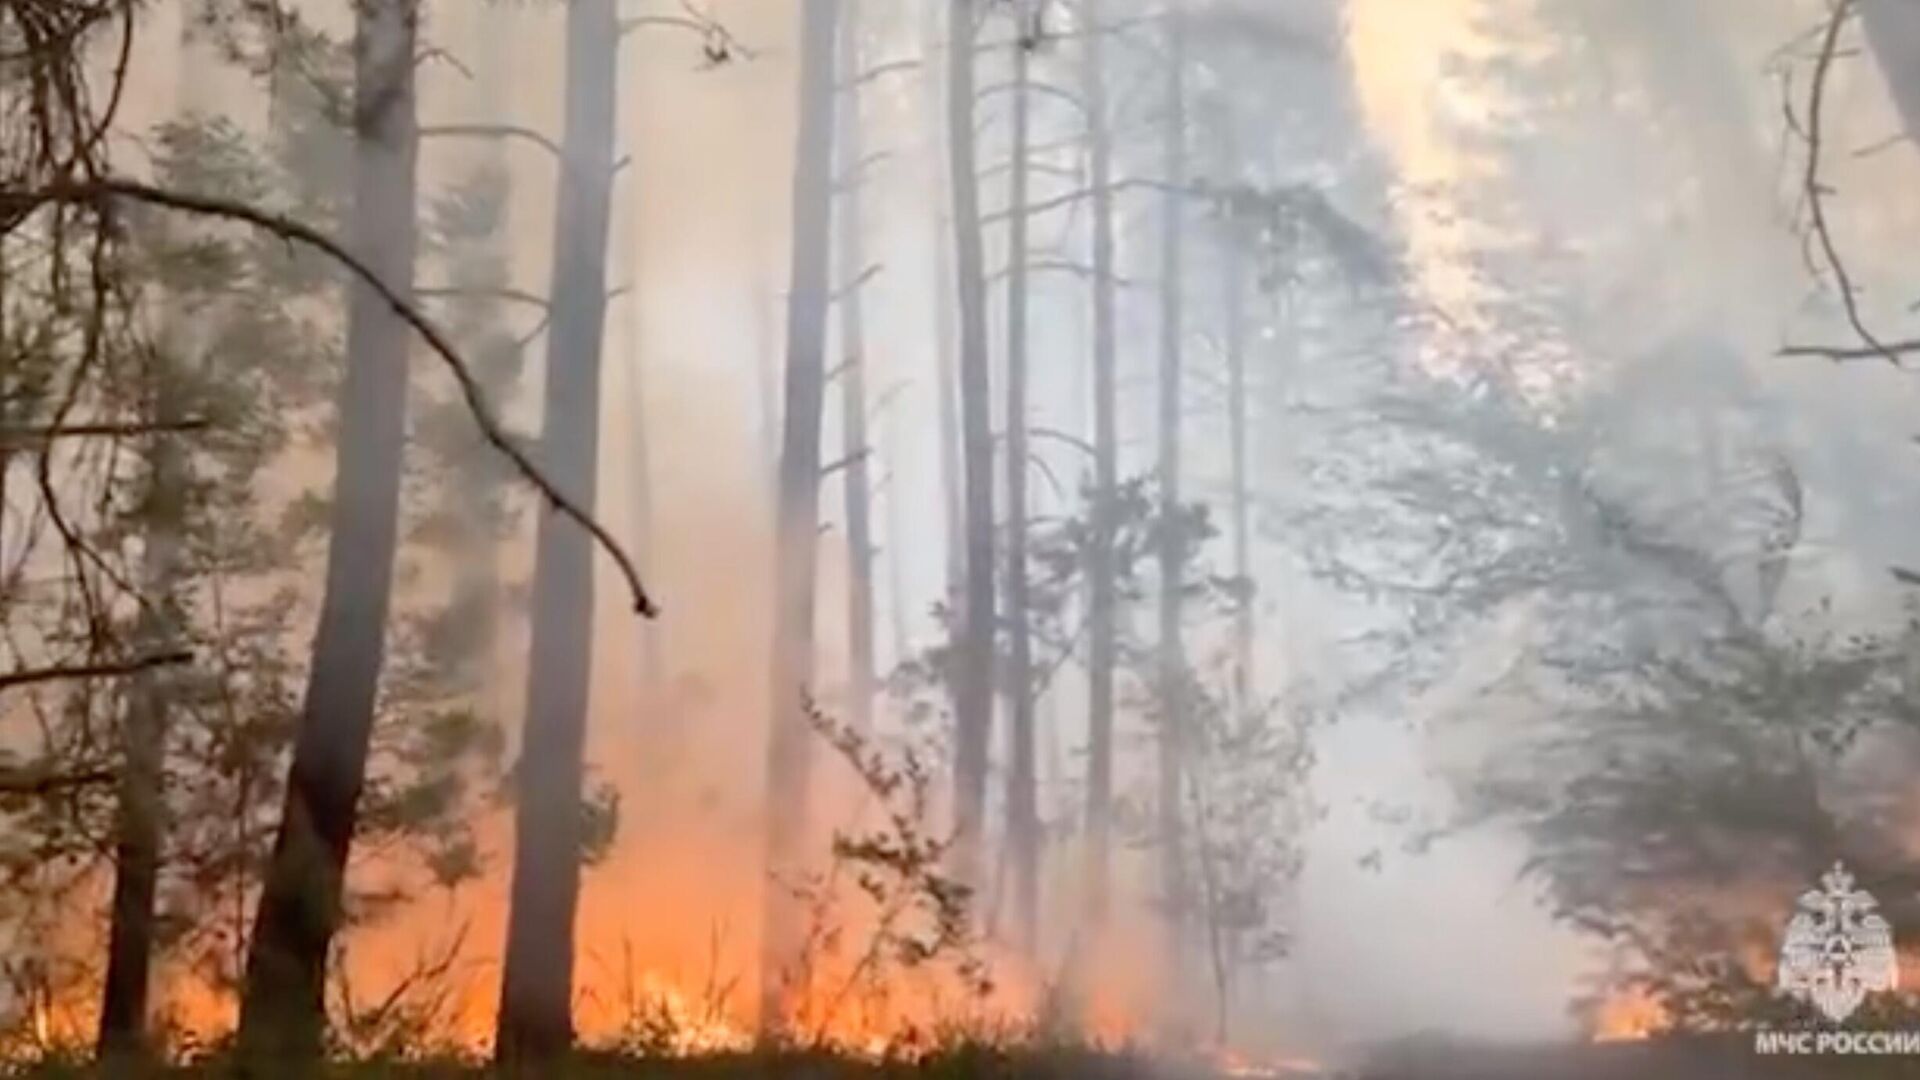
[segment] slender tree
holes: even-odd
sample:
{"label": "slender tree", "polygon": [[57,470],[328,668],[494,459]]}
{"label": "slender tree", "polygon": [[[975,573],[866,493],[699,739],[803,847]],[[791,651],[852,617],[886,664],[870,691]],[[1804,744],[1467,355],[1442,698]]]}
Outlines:
{"label": "slender tree", "polygon": [[[155,946],[156,901],[164,817],[163,776],[171,672],[152,669],[133,678],[123,716],[114,863],[115,871],[99,1037],[100,1055],[114,1066],[143,1053],[151,963]],[[142,517],[145,534],[141,570],[146,604],[138,619],[137,648],[155,654],[179,648],[180,612],[178,602],[187,501],[186,457],[174,438],[156,437],[149,449]],[[153,361],[150,415],[157,431],[180,422],[178,388],[167,341]]]}
{"label": "slender tree", "polygon": [[1111,182],[1112,158],[1104,51],[1103,0],[1084,0],[1083,95],[1088,122],[1088,168],[1091,214],[1092,367],[1095,467],[1089,558],[1089,640],[1088,701],[1089,713],[1086,900],[1091,917],[1103,919],[1107,906],[1113,809],[1114,688],[1118,646],[1116,560],[1118,469],[1114,224]]}
{"label": "slender tree", "polygon": [[[784,421],[779,477],[772,629],[766,819],[769,878],[786,871],[797,855],[805,825],[808,790],[808,722],[805,712],[813,671],[817,539],[821,466],[821,429],[825,387],[825,342],[830,293],[836,69],[834,57],[840,0],[806,0],[799,8],[802,44],[795,167],[791,193],[793,231],[787,323]],[[775,887],[768,887],[762,925],[761,1025],[775,1032],[784,1021],[784,993],[800,941],[793,900]]]}
{"label": "slender tree", "polygon": [[[1228,235],[1220,246],[1220,268],[1224,315],[1223,350],[1227,371],[1233,572],[1243,591],[1251,580],[1251,504],[1248,465],[1249,416],[1247,388],[1247,289],[1245,253],[1241,237]],[[1255,716],[1252,698],[1255,619],[1251,593],[1242,591],[1236,606],[1233,633],[1233,706],[1242,717]],[[1230,116],[1224,143],[1225,182],[1237,184],[1240,162]]]}
{"label": "slender tree", "polygon": [[863,290],[866,269],[861,168],[864,153],[861,114],[859,0],[843,0],[840,65],[843,72],[838,139],[842,192],[838,218],[840,265],[843,292],[840,300],[842,452],[848,562],[848,691],[851,718],[860,731],[870,730],[875,689],[873,556],[870,451],[867,418],[867,380]]}
{"label": "slender tree", "polygon": [[1183,271],[1184,216],[1181,189],[1186,173],[1185,20],[1177,10],[1167,15],[1167,49],[1163,119],[1163,172],[1167,189],[1162,198],[1158,396],[1159,438],[1157,469],[1162,526],[1157,539],[1159,573],[1157,677],[1160,683],[1159,778],[1158,807],[1163,896],[1176,927],[1185,919],[1186,888],[1182,813],[1182,764],[1185,718],[1185,663],[1181,618],[1185,536],[1171,525],[1181,509],[1183,346],[1184,322]]}
{"label": "slender tree", "polygon": [[[346,374],[341,386],[332,521],[323,601],[281,820],[261,895],[248,957],[239,1031],[240,1052],[252,1061],[312,1058],[320,1049],[324,1021],[323,990],[329,949],[340,920],[344,872],[365,775],[392,583],[407,387],[408,327],[399,311],[369,284],[356,278],[349,295]],[[415,252],[416,130],[414,74],[418,12],[416,0],[364,0],[356,6],[353,123],[355,142],[350,244],[357,257],[396,295],[410,293]]]}
{"label": "slender tree", "polygon": [[[98,1039],[99,1056],[111,1070],[136,1061],[144,1054],[164,820],[163,775],[171,673],[151,669],[130,680],[121,731],[121,771],[117,796],[113,886]],[[150,443],[141,512],[144,535],[141,568],[142,592],[147,602],[137,619],[137,649],[155,654],[179,648],[180,612],[177,598],[187,511],[187,465],[182,447],[164,435]],[[158,432],[182,422],[179,361],[185,327],[169,317],[151,358],[146,398],[150,422]],[[178,110],[190,114],[198,105],[199,62],[206,60],[193,13],[183,11],[179,45],[181,58]]]}
{"label": "slender tree", "polygon": [[[934,166],[937,218],[934,234],[934,311],[935,375],[942,490],[946,529],[946,600],[957,604],[963,589],[965,554],[964,500],[961,493],[960,428],[958,397],[957,327],[954,307],[956,296],[952,224],[954,208],[946,113],[940,85],[930,63],[925,85],[929,143]],[[940,4],[928,3],[923,31],[923,54],[931,59],[942,50]]]}
{"label": "slender tree", "polygon": [[1016,935],[1022,945],[1031,948],[1037,940],[1040,845],[1036,785],[1035,706],[1027,556],[1029,440],[1028,419],[1028,159],[1030,147],[1029,83],[1035,14],[1022,10],[1020,40],[1013,50],[1012,116],[1007,245],[1009,265],[1006,287],[1006,371],[1007,597],[1009,721],[1011,748],[1006,811],[1012,870]]}
{"label": "slender tree", "polygon": [[[516,837],[504,971],[496,1035],[496,1056],[504,1062],[550,1059],[570,1047],[574,930],[583,844],[583,773],[594,605],[592,548],[587,533],[543,505],[534,572],[532,638],[526,712],[515,784]],[[555,222],[542,449],[549,475],[583,506],[593,506],[597,482],[601,363],[606,305],[606,263],[618,90],[617,67],[620,32],[616,0],[575,0],[567,5],[565,122]]]}
{"label": "slender tree", "polygon": [[972,0],[950,0],[947,119],[959,326],[959,375],[965,503],[965,594],[957,629],[955,809],[957,873],[963,881],[977,882],[980,838],[983,821],[994,690],[994,553],[993,449],[983,247],[974,125],[975,76],[977,24]]}

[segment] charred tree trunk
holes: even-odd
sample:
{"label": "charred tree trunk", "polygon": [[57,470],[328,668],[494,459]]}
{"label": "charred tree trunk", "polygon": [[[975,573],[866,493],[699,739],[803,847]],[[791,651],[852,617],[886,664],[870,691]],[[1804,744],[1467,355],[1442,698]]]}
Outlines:
{"label": "charred tree trunk", "polygon": [[[515,848],[505,960],[494,1052],[502,1062],[550,1060],[570,1048],[574,927],[580,874],[583,775],[594,601],[592,548],[589,534],[548,506],[542,506],[538,527],[526,712],[515,782]],[[619,30],[616,0],[572,0],[566,11],[567,66],[564,134],[556,211],[541,456],[550,478],[583,506],[593,507],[596,493],[602,351],[606,301],[606,260],[613,174]]]}
{"label": "charred tree trunk", "polygon": [[1008,241],[1006,409],[1007,557],[1007,624],[1009,636],[1010,753],[1007,835],[1011,850],[1015,930],[1018,943],[1030,949],[1037,941],[1040,839],[1037,807],[1035,718],[1027,559],[1028,501],[1026,475],[1029,464],[1027,338],[1028,289],[1027,244],[1030,49],[1023,42],[1013,48],[1012,123]]}
{"label": "charred tree trunk", "polygon": [[1159,739],[1159,832],[1163,898],[1176,933],[1186,920],[1188,905],[1181,806],[1186,719],[1185,660],[1181,625],[1185,538],[1173,526],[1181,511],[1183,348],[1184,321],[1183,274],[1183,197],[1179,190],[1185,181],[1185,156],[1184,23],[1178,11],[1168,15],[1168,50],[1164,108],[1163,172],[1168,189],[1162,202],[1160,353],[1158,383],[1159,447],[1157,470],[1160,504],[1158,624],[1159,638],[1157,662],[1161,709]]}
{"label": "charred tree trunk", "polygon": [[1088,155],[1091,214],[1092,365],[1095,471],[1089,567],[1089,713],[1086,899],[1089,917],[1099,923],[1107,911],[1113,808],[1114,687],[1117,655],[1116,510],[1118,499],[1118,457],[1113,204],[1111,190],[1111,154],[1102,21],[1103,0],[1083,0],[1086,23],[1083,96],[1088,117]]}
{"label": "charred tree trunk", "polygon": [[[314,1058],[321,1050],[325,966],[340,916],[344,873],[368,756],[393,573],[408,377],[409,329],[373,288],[357,282],[350,287],[346,372],[340,391],[334,500],[324,595],[281,820],[255,920],[240,1015],[239,1046],[243,1059],[266,1062]],[[415,255],[416,133],[414,74],[417,6],[414,0],[367,0],[356,7],[354,131],[356,138],[350,243],[360,259],[392,289],[403,295],[410,289]]]}
{"label": "charred tree trunk", "polygon": [[[839,0],[806,0],[800,7],[802,45],[798,132],[791,198],[793,230],[787,326],[784,421],[778,491],[766,809],[768,880],[791,869],[804,834],[809,785],[807,698],[813,673],[818,512],[833,203],[835,42]],[[785,994],[802,939],[793,899],[769,884],[762,925],[761,1027],[777,1034],[785,1020]]]}
{"label": "charred tree trunk", "polygon": [[973,0],[950,0],[947,119],[956,261],[955,266],[959,320],[959,372],[965,504],[965,595],[957,630],[955,781],[956,873],[964,882],[977,883],[993,710],[994,588],[993,450],[984,266],[974,130],[976,6]]}
{"label": "charred tree trunk", "polygon": [[870,731],[875,690],[873,554],[866,366],[862,276],[865,270],[861,165],[864,153],[861,126],[860,64],[858,0],[843,0],[840,66],[844,73],[838,136],[840,170],[845,186],[838,217],[841,280],[846,291],[841,300],[841,344],[844,355],[840,372],[848,576],[848,689],[851,719],[859,731]]}

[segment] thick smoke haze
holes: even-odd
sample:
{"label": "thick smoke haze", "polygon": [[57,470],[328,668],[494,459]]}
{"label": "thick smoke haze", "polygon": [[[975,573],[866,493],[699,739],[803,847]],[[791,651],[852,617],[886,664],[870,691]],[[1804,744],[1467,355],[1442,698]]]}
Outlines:
{"label": "thick smoke haze", "polygon": [[[121,282],[112,332],[72,332],[71,276],[0,290],[0,321],[48,321],[0,375],[0,600],[8,631],[0,751],[0,861],[23,900],[0,904],[0,936],[41,983],[0,988],[0,1058],[31,1042],[108,1045],[101,955],[133,910],[155,913],[151,1015],[210,1040],[269,1015],[271,874],[333,890],[278,898],[333,1026],[368,1001],[418,1003],[423,969],[438,981],[411,1037],[487,1053],[514,1022],[526,1039],[698,1053],[797,1032],[866,1055],[958,1028],[1011,1041],[1067,1033],[1228,1063],[1349,1062],[1411,1036],[1539,1045],[1743,1031],[1773,1017],[1777,940],[1811,874],[1850,859],[1895,921],[1920,918],[1913,731],[1915,382],[1916,86],[1898,65],[1920,53],[1886,0],[1494,0],[571,0],[147,1],[73,48],[120,111],[61,168],[19,151],[6,227],[62,253],[49,208],[102,227],[91,278]],[[343,523],[383,497],[397,515],[383,663],[359,726],[315,713],[323,638],[354,560]],[[516,1019],[506,957],[517,860],[557,837],[578,846],[569,992]],[[281,221],[377,250],[348,166],[397,161],[417,152],[414,279],[371,294]],[[366,334],[443,327],[460,355],[411,336],[402,466],[370,500],[346,473]],[[542,691],[539,574],[575,490],[598,525],[591,603],[558,614],[589,643],[584,686]],[[87,408],[153,433],[221,436],[178,453],[56,451],[55,374]],[[100,206],[181,209],[149,192],[74,195],[108,175],[263,204],[173,233]],[[418,28],[402,118],[353,55],[377,11]],[[564,252],[597,209],[607,215],[604,325],[571,324]],[[581,792],[519,783],[528,745],[584,722]],[[295,865],[327,805],[313,776],[352,760],[342,835]],[[584,86],[582,17],[629,23],[611,50],[612,86]],[[0,62],[0,143],[29,128],[31,84]],[[553,837],[515,835],[526,801],[586,801]],[[566,130],[608,100],[615,145],[581,149]],[[606,540],[630,556],[662,616],[643,620]],[[597,424],[597,461],[568,475],[565,435]],[[178,718],[143,763],[133,716]],[[861,991],[791,987],[781,961]],[[917,919],[950,936],[931,946],[885,937]],[[615,168],[589,186],[568,170],[606,150]],[[891,826],[935,853],[863,845]],[[154,862],[143,908],[114,886]],[[207,680],[191,693],[148,672],[177,665]],[[154,519],[170,497],[212,525]],[[138,800],[167,825],[141,848]],[[184,653],[114,667],[156,640]]]}

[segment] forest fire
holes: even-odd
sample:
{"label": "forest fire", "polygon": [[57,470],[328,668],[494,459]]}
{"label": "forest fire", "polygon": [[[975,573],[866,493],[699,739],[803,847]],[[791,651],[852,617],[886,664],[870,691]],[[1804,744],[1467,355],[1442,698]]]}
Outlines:
{"label": "forest fire", "polygon": [[[1902,282],[1919,213],[1908,137],[1920,131],[1920,7],[1856,2],[1617,4],[1556,0],[572,0],[0,0],[0,1072],[50,1056],[140,1067],[170,1059],[268,1074],[441,1056],[543,1076],[585,1050],[621,1063],[817,1051],[859,1072],[906,1057],[1067,1053],[1182,1075],[1284,1078],[1371,1053],[1522,1047],[1620,1063],[1736,1036],[1792,1012],[1880,1021],[1920,1002],[1895,990],[1920,874],[1911,779],[1920,763],[1920,611],[1908,429],[1920,392],[1889,371],[1920,352]],[[1890,360],[1837,374],[1769,357]]]}
{"label": "forest fire", "polygon": [[1667,1029],[1671,1021],[1666,1009],[1645,990],[1629,989],[1611,994],[1598,1004],[1593,1013],[1589,1029],[1590,1039],[1599,1043],[1645,1041]]}

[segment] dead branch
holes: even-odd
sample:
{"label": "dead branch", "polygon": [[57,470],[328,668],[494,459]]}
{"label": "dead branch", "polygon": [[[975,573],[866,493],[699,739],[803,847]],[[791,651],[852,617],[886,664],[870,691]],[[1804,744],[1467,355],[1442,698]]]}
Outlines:
{"label": "dead branch", "polygon": [[867,459],[871,456],[871,448],[863,448],[855,452],[835,460],[823,466],[819,474],[822,480],[842,470]]}
{"label": "dead branch", "polygon": [[562,157],[561,147],[549,137],[531,128],[508,124],[453,124],[424,126],[417,131],[420,138],[437,137],[466,137],[512,139],[516,138],[533,143],[549,153],[557,160]]}
{"label": "dead branch", "polygon": [[508,300],[545,309],[551,307],[547,298],[527,291],[508,287],[492,288],[463,288],[435,287],[431,288],[416,288],[413,293],[420,298],[443,298]]}
{"label": "dead branch", "polygon": [[1856,0],[1837,0],[1823,34],[1809,89],[1805,131],[1808,158],[1802,187],[1808,206],[1810,227],[1838,287],[1846,317],[1855,334],[1872,349],[1867,355],[1877,355],[1898,367],[1901,355],[1883,344],[1868,327],[1859,308],[1857,288],[1843,262],[1826,214],[1825,199],[1827,191],[1821,180],[1825,97],[1832,67],[1839,54],[1839,40]]}
{"label": "dead branch", "polygon": [[860,289],[870,282],[882,272],[884,268],[883,264],[876,263],[870,265],[863,269],[856,279],[837,288],[830,295],[830,302],[837,303],[852,293]]}
{"label": "dead branch", "polygon": [[125,677],[161,667],[191,663],[193,652],[181,650],[135,657],[127,660],[21,669],[0,674],[0,691],[50,682]]}
{"label": "dead branch", "polygon": [[[1143,188],[1190,196],[1204,194],[1193,188],[1169,184],[1160,180],[1144,178],[1118,180],[1106,186],[1107,194],[1118,194],[1132,189]],[[1024,213],[1029,218],[1072,205],[1099,193],[1097,189],[1085,188],[1046,199],[1032,202],[1025,207]],[[982,225],[991,224],[1010,219],[1013,215],[1010,210],[1002,210],[981,216]]]}
{"label": "dead branch", "polygon": [[79,423],[33,426],[0,426],[0,450],[15,451],[35,448],[58,439],[73,438],[120,438],[152,434],[197,432],[211,428],[211,421],[204,417],[169,422]]}
{"label": "dead branch", "polygon": [[700,10],[689,0],[681,0],[682,15],[649,15],[630,17],[619,21],[618,32],[621,37],[640,30],[650,28],[678,29],[701,35],[705,66],[710,69],[725,64],[737,56],[751,60],[757,54],[741,42],[717,19],[710,14]]}
{"label": "dead branch", "polygon": [[893,155],[889,151],[879,150],[868,154],[834,181],[834,192],[839,193],[851,190],[858,186],[862,176],[876,166],[890,159]]}
{"label": "dead branch", "polygon": [[311,246],[339,262],[387,302],[395,314],[418,333],[455,376],[468,408],[486,440],[508,459],[525,480],[542,493],[557,512],[583,526],[614,561],[628,584],[637,612],[651,619],[659,614],[630,555],[593,514],[553,483],[505,430],[465,361],[431,320],[338,242],[304,223],[235,201],[177,192],[126,179],[104,178],[56,184],[36,191],[0,194],[0,215],[11,217],[45,204],[89,205],[105,209],[115,197],[184,212],[251,224],[287,240]]}
{"label": "dead branch", "polygon": [[836,90],[843,91],[859,88],[890,74],[915,70],[920,67],[921,61],[917,58],[907,58],[879,64],[860,72],[853,79],[840,81],[836,86]]}
{"label": "dead branch", "polygon": [[43,796],[79,788],[102,785],[114,781],[118,773],[108,769],[93,769],[78,772],[58,773],[0,770],[0,795],[20,795]]}

